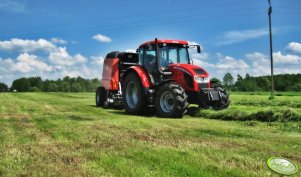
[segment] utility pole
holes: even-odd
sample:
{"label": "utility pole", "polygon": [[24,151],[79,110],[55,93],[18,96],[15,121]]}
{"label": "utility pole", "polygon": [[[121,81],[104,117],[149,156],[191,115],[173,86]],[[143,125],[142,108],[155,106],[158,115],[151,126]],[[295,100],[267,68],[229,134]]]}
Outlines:
{"label": "utility pole", "polygon": [[269,28],[270,44],[270,53],[271,69],[271,94],[270,99],[273,99],[274,97],[274,82],[273,67],[273,53],[272,38],[272,31],[271,18],[272,8],[270,0],[268,0],[269,6],[268,12],[269,20]]}

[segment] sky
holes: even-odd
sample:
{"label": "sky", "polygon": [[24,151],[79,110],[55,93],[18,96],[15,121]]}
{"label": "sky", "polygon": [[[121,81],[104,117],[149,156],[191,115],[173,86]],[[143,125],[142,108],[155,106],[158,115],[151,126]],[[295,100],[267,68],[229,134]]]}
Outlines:
{"label": "sky", "polygon": [[[65,76],[91,78],[101,78],[103,59],[109,51],[135,51],[140,44],[155,38],[188,40],[191,44],[198,44],[202,46],[202,54],[197,54],[194,50],[190,51],[193,63],[207,70],[211,78],[215,77],[222,79],[225,73],[229,72],[236,78],[237,73],[243,76],[247,73],[256,76],[270,74],[269,40],[268,21],[268,0],[230,0],[226,1],[218,0],[214,1],[196,0],[155,0],[149,1],[133,0],[111,1],[88,0],[58,1],[42,0],[0,0],[0,81],[10,85],[13,80],[21,77],[40,76],[44,79],[57,79]],[[273,9],[272,16],[274,70],[275,74],[288,73],[301,73],[301,0],[271,0]]]}

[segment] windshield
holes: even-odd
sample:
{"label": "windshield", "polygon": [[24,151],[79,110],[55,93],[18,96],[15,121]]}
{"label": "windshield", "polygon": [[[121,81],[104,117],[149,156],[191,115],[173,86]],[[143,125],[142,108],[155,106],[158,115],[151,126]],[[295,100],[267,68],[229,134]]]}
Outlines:
{"label": "windshield", "polygon": [[171,64],[175,64],[179,63],[188,64],[189,62],[188,51],[186,46],[178,44],[159,44],[159,54],[160,60],[159,58],[160,64],[159,62],[160,69],[161,67],[165,68],[169,65]]}

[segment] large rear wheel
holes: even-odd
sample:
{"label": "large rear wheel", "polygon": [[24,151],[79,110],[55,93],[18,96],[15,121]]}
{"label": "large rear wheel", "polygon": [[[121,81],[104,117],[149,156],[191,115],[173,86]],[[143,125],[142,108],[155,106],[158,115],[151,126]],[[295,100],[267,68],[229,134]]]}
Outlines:
{"label": "large rear wheel", "polygon": [[167,117],[182,118],[183,115],[186,111],[188,104],[187,100],[187,96],[184,90],[181,86],[174,82],[169,82],[164,84],[159,87],[155,97],[155,105],[157,112],[158,116],[163,117]]}
{"label": "large rear wheel", "polygon": [[140,114],[144,111],[146,106],[145,99],[144,100],[145,97],[143,93],[141,82],[139,76],[136,75],[138,74],[133,73],[129,73],[126,77],[124,81],[123,88],[123,100],[125,109],[127,113],[134,114]]}

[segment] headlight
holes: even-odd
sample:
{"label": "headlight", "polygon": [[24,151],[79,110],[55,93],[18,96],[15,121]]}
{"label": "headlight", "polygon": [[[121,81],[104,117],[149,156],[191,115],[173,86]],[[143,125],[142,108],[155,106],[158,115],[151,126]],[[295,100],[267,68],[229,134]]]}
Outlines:
{"label": "headlight", "polygon": [[194,78],[195,82],[200,83],[208,83],[209,82],[209,78],[207,76],[206,78],[204,77],[194,76]]}

